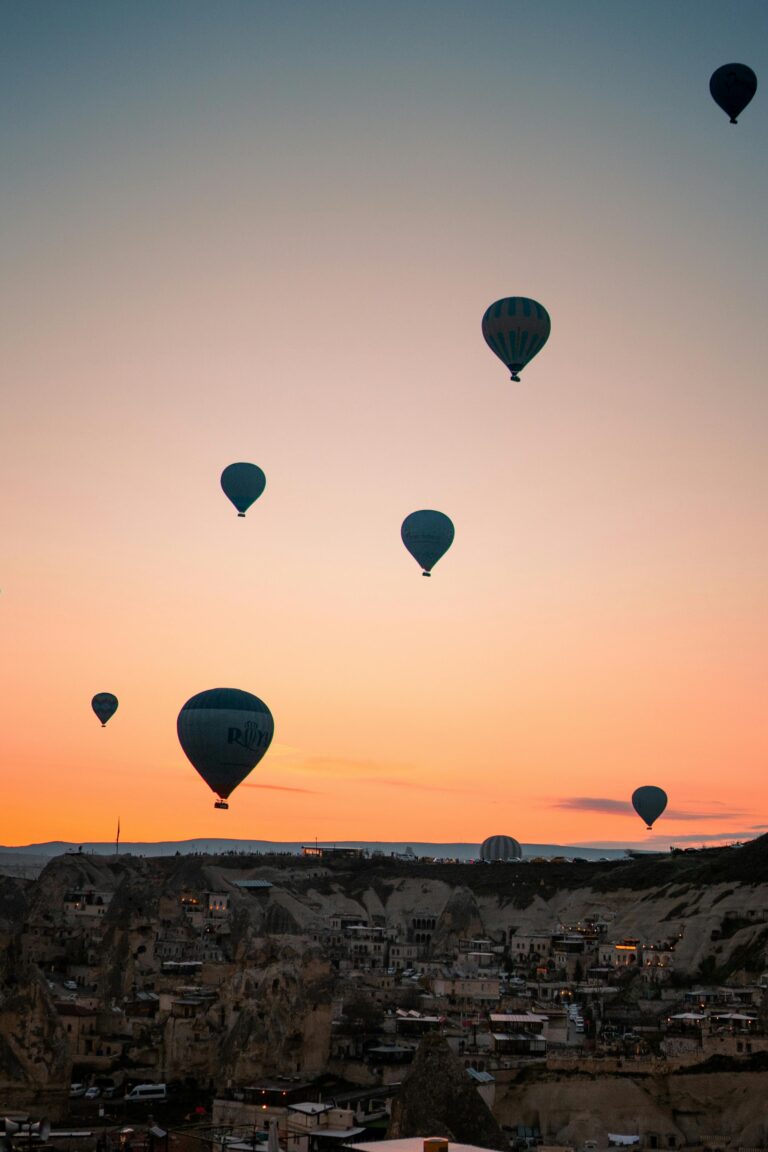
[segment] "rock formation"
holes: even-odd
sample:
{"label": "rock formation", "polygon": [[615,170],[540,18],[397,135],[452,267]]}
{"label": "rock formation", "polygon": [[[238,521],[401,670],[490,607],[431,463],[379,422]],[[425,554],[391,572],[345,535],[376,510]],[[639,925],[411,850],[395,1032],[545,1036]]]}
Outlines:
{"label": "rock formation", "polygon": [[443,1136],[453,1142],[472,1144],[494,1149],[508,1149],[509,1142],[459,1061],[442,1036],[433,1033],[422,1040],[409,1073],[393,1103],[388,1138]]}

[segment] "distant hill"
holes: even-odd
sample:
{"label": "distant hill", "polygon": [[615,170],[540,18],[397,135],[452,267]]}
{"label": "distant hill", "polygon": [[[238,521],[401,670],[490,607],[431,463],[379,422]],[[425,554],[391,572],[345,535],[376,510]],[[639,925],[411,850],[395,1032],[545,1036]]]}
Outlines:
{"label": "distant hill", "polygon": [[[299,854],[304,842],[273,842],[264,840],[202,839],[156,842],[120,842],[119,853],[153,856],[200,853],[211,855],[218,855],[230,852]],[[371,853],[403,854],[409,851],[416,857],[428,857],[466,861],[479,858],[480,845],[475,843],[384,842],[340,840],[323,842],[321,846],[356,847]],[[115,851],[115,842],[85,842],[81,844],[59,841],[52,841],[22,846],[0,846],[0,857],[3,863],[11,863],[20,857],[47,858],[79,850],[90,854],[113,855]],[[584,860],[621,859],[628,855],[624,849],[583,848],[576,846],[537,844],[522,844],[524,858],[579,858]]]}

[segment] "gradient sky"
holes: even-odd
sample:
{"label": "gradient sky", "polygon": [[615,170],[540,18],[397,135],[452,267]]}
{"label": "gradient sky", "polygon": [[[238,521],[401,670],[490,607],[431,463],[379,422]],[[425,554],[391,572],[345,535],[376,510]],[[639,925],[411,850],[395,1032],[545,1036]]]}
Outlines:
{"label": "gradient sky", "polygon": [[[474,841],[501,831],[533,843],[696,843],[751,836],[768,824],[768,467],[768,228],[768,5],[752,0],[461,0],[122,1],[2,0],[0,7],[0,370],[3,387],[0,530],[1,843],[111,839],[119,816],[125,840],[230,837]],[[241,686],[266,700],[276,720],[273,747],[223,814],[177,745],[175,717],[188,696],[211,686]],[[550,310],[553,336],[516,385],[482,342],[479,322],[487,304],[504,295],[532,295]],[[422,506],[446,511],[457,526],[454,546],[427,582],[398,539],[403,516]],[[709,74],[731,60],[751,64],[763,85],[735,128],[710,100]],[[267,491],[241,521],[218,487],[223,466],[250,459],[266,471]],[[625,802],[645,782],[668,790],[671,810],[650,837]],[[95,691],[115,691],[121,708],[104,732],[89,708]]]}

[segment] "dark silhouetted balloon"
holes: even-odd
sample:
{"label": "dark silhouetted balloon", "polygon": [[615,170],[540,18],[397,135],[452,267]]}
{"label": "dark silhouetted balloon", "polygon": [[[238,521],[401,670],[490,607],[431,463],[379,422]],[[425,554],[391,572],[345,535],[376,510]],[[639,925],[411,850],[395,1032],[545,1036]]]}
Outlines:
{"label": "dark silhouetted balloon", "polygon": [[454,535],[454,527],[449,517],[439,511],[421,510],[412,513],[404,519],[401,529],[401,538],[406,548],[423,569],[422,575],[429,576],[433,567],[453,543]]}
{"label": "dark silhouetted balloon", "polygon": [[103,728],[107,722],[114,714],[118,707],[118,700],[116,696],[108,692],[102,692],[95,695],[92,699],[91,703],[93,711],[101,722]]}
{"label": "dark silhouetted balloon", "polygon": [[666,808],[668,800],[666,793],[660,788],[655,786],[641,786],[632,793],[632,805],[639,816],[645,821],[647,828],[651,830],[654,822],[659,818]]}
{"label": "dark silhouetted balloon", "polygon": [[482,333],[488,345],[510,371],[512,380],[519,381],[519,373],[542,348],[550,335],[551,325],[550,318],[545,308],[534,300],[523,297],[511,297],[498,300],[487,309],[482,320]]}
{"label": "dark silhouetted balloon", "polygon": [[270,745],[274,731],[274,722],[270,709],[257,697],[240,689],[218,688],[198,693],[184,704],[177,719],[177,733],[182,748],[190,761],[208,785],[221,798],[213,805],[218,808],[228,808],[227,798],[261,760]]}
{"label": "dark silhouetted balloon", "polygon": [[259,497],[265,489],[266,479],[264,472],[257,466],[250,463],[241,462],[231,464],[225,468],[221,475],[221,486],[224,492],[236,508],[240,517],[244,517],[247,510]]}
{"label": "dark silhouetted balloon", "polygon": [[480,846],[480,857],[485,862],[499,862],[516,861],[522,859],[522,848],[517,840],[507,835],[499,834],[486,838]]}
{"label": "dark silhouetted balloon", "polygon": [[710,77],[710,93],[717,104],[729,117],[732,124],[737,124],[737,117],[751,101],[757,91],[757,76],[751,68],[743,64],[735,63],[721,66]]}

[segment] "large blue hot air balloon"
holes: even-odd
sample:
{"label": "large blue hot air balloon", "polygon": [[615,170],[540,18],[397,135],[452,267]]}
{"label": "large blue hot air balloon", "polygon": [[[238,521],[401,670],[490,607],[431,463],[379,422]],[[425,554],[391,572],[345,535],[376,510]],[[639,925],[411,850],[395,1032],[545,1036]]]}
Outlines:
{"label": "large blue hot air balloon", "polygon": [[660,788],[656,786],[643,786],[636,789],[632,795],[632,805],[639,816],[645,821],[647,828],[651,830],[654,822],[659,818],[666,808],[668,800],[667,794]]}
{"label": "large blue hot air balloon", "polygon": [[96,693],[92,699],[91,704],[93,710],[104,728],[108,721],[116,711],[118,707],[118,699],[114,694],[107,692]]}
{"label": "large blue hot air balloon", "polygon": [[401,526],[401,538],[406,548],[423,569],[422,575],[430,576],[432,568],[452,544],[454,537],[454,525],[448,516],[441,512],[432,510],[419,510],[408,515]]}
{"label": "large blue hot air balloon", "polygon": [[757,76],[751,68],[743,64],[734,63],[721,66],[711,75],[709,87],[712,98],[729,117],[732,124],[737,124],[737,117],[751,101],[757,90]]}
{"label": "large blue hot air balloon", "polygon": [[229,464],[221,474],[221,486],[224,492],[237,509],[239,517],[244,517],[247,510],[264,491],[266,483],[265,473],[256,465],[244,462]]}
{"label": "large blue hot air balloon", "polygon": [[498,300],[487,308],[482,320],[482,334],[488,345],[510,371],[512,381],[519,381],[519,373],[542,348],[550,335],[551,325],[549,314],[542,305],[527,297],[511,297]]}
{"label": "large blue hot air balloon", "polygon": [[191,763],[218,797],[214,807],[228,809],[227,798],[261,760],[270,745],[274,731],[274,721],[269,708],[257,697],[245,691],[229,688],[218,688],[198,693],[184,704],[177,719],[177,732],[181,746]]}

